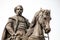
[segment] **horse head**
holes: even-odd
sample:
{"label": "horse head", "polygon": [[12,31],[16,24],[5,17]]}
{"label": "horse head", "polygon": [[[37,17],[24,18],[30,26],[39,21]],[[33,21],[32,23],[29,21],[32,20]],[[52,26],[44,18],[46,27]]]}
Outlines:
{"label": "horse head", "polygon": [[45,31],[45,33],[49,33],[51,29],[50,26],[50,21],[51,19],[50,14],[50,10],[45,9],[47,10],[41,9],[39,13],[39,17],[38,20],[41,25]]}

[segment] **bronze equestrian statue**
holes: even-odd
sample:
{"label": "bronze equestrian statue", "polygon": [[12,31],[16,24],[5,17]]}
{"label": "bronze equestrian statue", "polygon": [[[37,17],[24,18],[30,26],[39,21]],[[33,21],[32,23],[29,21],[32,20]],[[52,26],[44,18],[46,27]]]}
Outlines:
{"label": "bronze equestrian statue", "polygon": [[37,12],[36,13],[34,16],[34,17],[31,23],[29,23],[28,19],[26,19],[23,15],[22,17],[23,7],[20,5],[19,5],[15,7],[14,12],[18,15],[12,16],[14,17],[9,17],[8,21],[3,32],[2,36],[2,40],[45,40],[44,32],[47,34],[49,34],[50,30],[51,32],[50,23],[51,18],[50,15],[50,10],[46,9],[42,9]]}
{"label": "bronze equestrian statue", "polygon": [[26,18],[22,16],[23,8],[21,5],[19,5],[15,7],[14,11],[17,15],[14,16],[9,18],[4,30],[2,36],[2,40],[22,40],[22,37],[26,34],[27,30],[28,29],[30,24]]}

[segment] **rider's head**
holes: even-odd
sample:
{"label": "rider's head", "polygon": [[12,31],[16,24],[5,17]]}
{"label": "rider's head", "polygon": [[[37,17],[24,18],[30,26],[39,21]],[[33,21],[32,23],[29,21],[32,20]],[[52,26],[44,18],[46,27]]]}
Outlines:
{"label": "rider's head", "polygon": [[23,11],[23,7],[20,5],[19,5],[15,7],[14,11],[17,15],[21,15]]}

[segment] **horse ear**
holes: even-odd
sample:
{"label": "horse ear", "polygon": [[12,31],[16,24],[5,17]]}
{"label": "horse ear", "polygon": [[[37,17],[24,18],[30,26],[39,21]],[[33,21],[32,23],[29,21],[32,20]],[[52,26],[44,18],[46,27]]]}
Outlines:
{"label": "horse ear", "polygon": [[39,9],[42,10],[42,8]]}
{"label": "horse ear", "polygon": [[48,11],[50,15],[51,10],[48,10]]}
{"label": "horse ear", "polygon": [[45,10],[41,8],[40,9],[41,12]]}
{"label": "horse ear", "polygon": [[45,10],[50,14],[51,10],[47,10],[49,9]]}
{"label": "horse ear", "polygon": [[40,11],[42,11],[42,8],[40,8]]}
{"label": "horse ear", "polygon": [[48,11],[51,12],[50,8]]}
{"label": "horse ear", "polygon": [[40,8],[40,11],[44,11],[44,9]]}

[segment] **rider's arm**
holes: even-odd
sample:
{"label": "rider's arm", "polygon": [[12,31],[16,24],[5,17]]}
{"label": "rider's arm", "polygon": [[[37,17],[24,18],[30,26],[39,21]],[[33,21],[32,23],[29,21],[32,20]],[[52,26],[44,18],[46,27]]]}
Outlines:
{"label": "rider's arm", "polygon": [[14,34],[13,27],[12,29],[13,21],[12,19],[9,19],[8,22],[5,27],[6,27],[7,31],[12,35]]}

